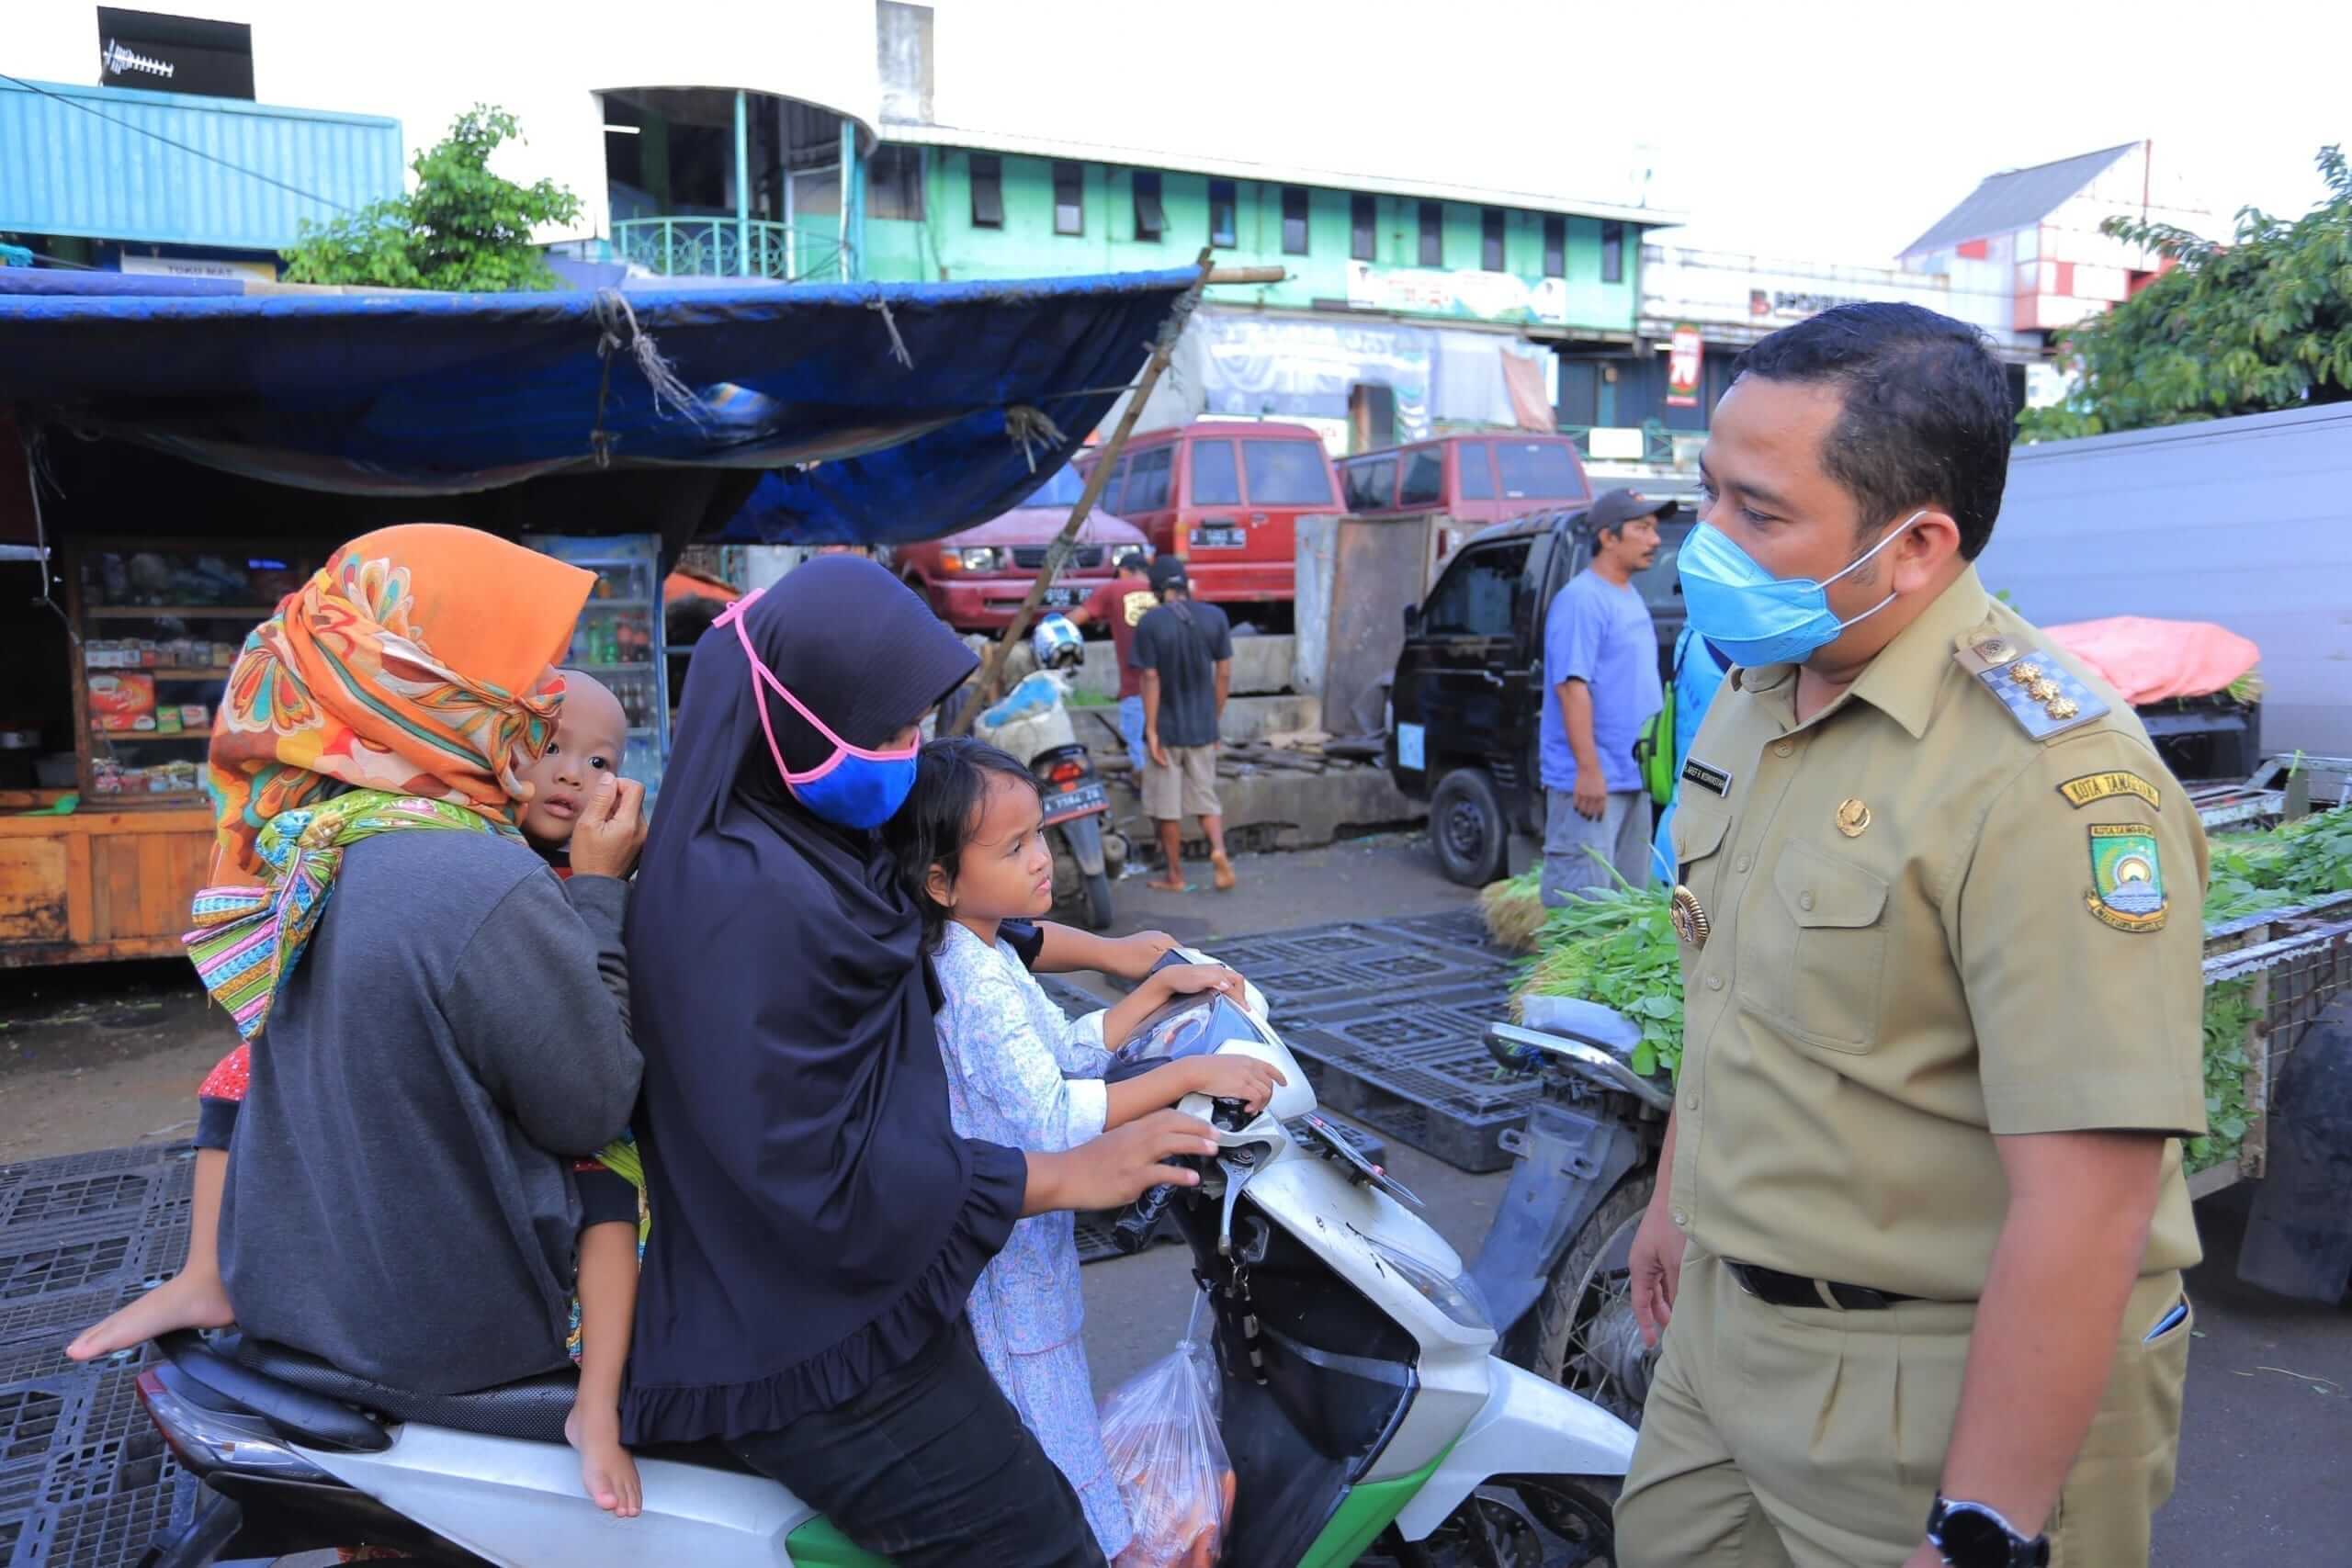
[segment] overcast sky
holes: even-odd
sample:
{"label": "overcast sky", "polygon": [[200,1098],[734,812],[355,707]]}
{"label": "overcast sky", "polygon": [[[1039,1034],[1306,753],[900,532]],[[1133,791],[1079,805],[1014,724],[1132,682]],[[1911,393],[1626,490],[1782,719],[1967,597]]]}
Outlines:
{"label": "overcast sky", "polygon": [[1265,0],[1196,6],[1147,0],[936,0],[937,118],[950,124],[1399,176],[1421,175],[1607,200],[1638,200],[1645,167],[1649,204],[1689,213],[1685,243],[1882,265],[1989,174],[2152,136],[2160,167],[2174,163],[2217,212],[2222,229],[2241,204],[2299,214],[2323,194],[2311,157],[2324,142],[2352,142],[2352,98],[2340,75],[2352,56],[2352,6],[2336,0],[2233,0],[2228,5],[2116,0],[1968,0],[1964,4],[1591,0]]}

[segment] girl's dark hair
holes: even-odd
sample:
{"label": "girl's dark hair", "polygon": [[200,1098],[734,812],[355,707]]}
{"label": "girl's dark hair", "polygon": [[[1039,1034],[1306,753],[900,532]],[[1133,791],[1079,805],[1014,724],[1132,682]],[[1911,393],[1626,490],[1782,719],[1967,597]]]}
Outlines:
{"label": "girl's dark hair", "polygon": [[933,865],[942,866],[951,881],[960,874],[960,853],[978,822],[994,775],[1012,776],[1035,791],[1036,784],[1029,767],[1001,750],[967,736],[931,741],[921,750],[915,784],[905,804],[886,828],[886,838],[899,872],[921,911],[925,951],[937,948],[951,914],[931,897],[926,885]]}

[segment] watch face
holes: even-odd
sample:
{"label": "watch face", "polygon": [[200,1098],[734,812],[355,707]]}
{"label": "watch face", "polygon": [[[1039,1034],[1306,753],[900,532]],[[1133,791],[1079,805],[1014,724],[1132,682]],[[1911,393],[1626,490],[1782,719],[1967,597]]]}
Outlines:
{"label": "watch face", "polygon": [[2014,1541],[2007,1529],[1988,1514],[1962,1506],[1948,1508],[1941,1522],[1939,1546],[1947,1562],[1956,1568],[2011,1568]]}

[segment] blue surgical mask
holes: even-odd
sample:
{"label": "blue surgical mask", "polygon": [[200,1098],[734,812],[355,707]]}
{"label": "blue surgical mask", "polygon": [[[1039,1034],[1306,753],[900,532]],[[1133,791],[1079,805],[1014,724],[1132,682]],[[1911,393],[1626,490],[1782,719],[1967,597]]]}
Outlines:
{"label": "blue surgical mask", "polygon": [[1913,514],[1866,552],[1826,581],[1807,578],[1776,579],[1728,536],[1710,525],[1700,523],[1681,545],[1677,559],[1689,622],[1699,633],[1740,665],[1748,667],[1799,662],[1836,639],[1846,629],[1884,608],[1895,596],[1893,592],[1860,615],[1841,622],[1828,605],[1826,588],[1863,565],[1926,514],[1924,509]]}
{"label": "blue surgical mask", "polygon": [[[821,819],[854,829],[873,829],[890,820],[910,793],[918,773],[920,741],[899,750],[879,750],[854,746],[838,735],[782,683],[753,649],[744,625],[744,613],[759,595],[758,590],[727,608],[713,626],[732,623],[750,665],[759,717],[771,756],[786,787],[802,805]],[[813,769],[796,773],[786,766],[775,736],[766,703],[759,689],[763,685],[777,694],[833,748],[827,761]]]}

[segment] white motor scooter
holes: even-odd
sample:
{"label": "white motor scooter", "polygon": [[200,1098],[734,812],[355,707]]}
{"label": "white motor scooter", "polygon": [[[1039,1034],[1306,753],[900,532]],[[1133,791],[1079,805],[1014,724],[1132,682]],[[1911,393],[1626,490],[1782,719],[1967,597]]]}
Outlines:
{"label": "white motor scooter", "polygon": [[[1247,1054],[1274,1064],[1288,1081],[1261,1112],[1196,1096],[1182,1107],[1214,1124],[1221,1149],[1198,1187],[1149,1193],[1127,1218],[1141,1235],[1165,1208],[1175,1212],[1215,1319],[1223,1437],[1238,1484],[1221,1561],[1231,1568],[1334,1568],[1361,1560],[1413,1568],[1567,1568],[1614,1562],[1611,1506],[1634,1449],[1633,1428],[1589,1402],[1495,1357],[1498,1332],[1454,1251],[1406,1205],[1414,1199],[1317,1115],[1306,1073],[1266,1021],[1265,1000],[1251,987],[1238,1002],[1212,992],[1176,998],[1147,1021],[1118,1055],[1117,1077],[1204,1052]],[[174,1450],[209,1489],[195,1520],[149,1561],[173,1568],[368,1540],[426,1562],[608,1568],[674,1563],[711,1568],[885,1568],[788,1492],[716,1449],[639,1454],[644,1513],[616,1520],[582,1495],[576,1457],[561,1439],[572,1381],[562,1375],[461,1396],[419,1394],[384,1388],[277,1346],[182,1333],[139,1382],[142,1398]]]}

